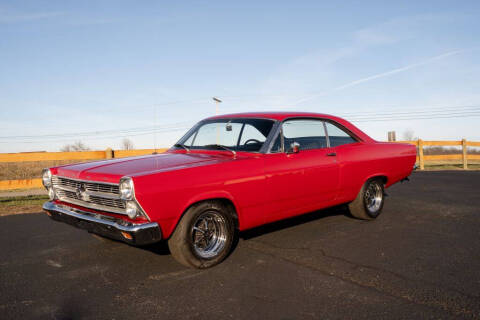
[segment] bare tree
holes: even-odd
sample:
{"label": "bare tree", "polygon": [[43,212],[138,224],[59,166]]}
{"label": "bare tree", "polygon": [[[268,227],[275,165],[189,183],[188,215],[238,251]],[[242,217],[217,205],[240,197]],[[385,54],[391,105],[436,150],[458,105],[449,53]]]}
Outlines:
{"label": "bare tree", "polygon": [[126,138],[124,138],[121,143],[121,148],[124,150],[132,150],[134,149],[134,145],[132,141],[130,139]]}
{"label": "bare tree", "polygon": [[63,146],[60,150],[60,151],[65,152],[85,151],[91,150],[90,149],[90,148],[80,141],[77,141],[72,144],[68,144]]}
{"label": "bare tree", "polygon": [[403,140],[406,141],[411,141],[418,140],[418,137],[415,137],[414,132],[413,130],[409,129],[405,131],[404,130],[403,136]]}

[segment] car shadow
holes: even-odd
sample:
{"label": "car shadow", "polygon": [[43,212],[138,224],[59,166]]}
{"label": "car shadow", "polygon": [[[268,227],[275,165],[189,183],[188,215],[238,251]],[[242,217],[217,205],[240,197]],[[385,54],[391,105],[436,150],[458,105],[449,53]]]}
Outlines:
{"label": "car shadow", "polygon": [[162,240],[162,241],[155,243],[147,245],[139,246],[138,248],[149,251],[155,254],[162,255],[169,255],[171,254],[169,248],[168,249],[168,244],[166,240]]}
{"label": "car shadow", "polygon": [[254,228],[241,232],[240,233],[240,237],[244,240],[248,240],[252,238],[258,237],[262,235],[293,227],[299,225],[307,223],[324,218],[332,216],[344,215],[345,216],[351,217],[351,216],[346,205],[341,205],[329,208],[315,211],[308,213],[267,224]]}
{"label": "car shadow", "polygon": [[[241,232],[236,231],[236,235],[229,254],[233,252],[238,245],[239,239],[248,240],[266,234],[289,228],[324,218],[332,216],[344,215],[345,216],[352,217],[351,216],[346,205],[340,205],[338,206],[315,211],[297,216],[267,224]],[[148,245],[140,246],[138,247],[142,249],[160,255],[170,255],[170,252],[167,241],[160,241],[160,242]]]}

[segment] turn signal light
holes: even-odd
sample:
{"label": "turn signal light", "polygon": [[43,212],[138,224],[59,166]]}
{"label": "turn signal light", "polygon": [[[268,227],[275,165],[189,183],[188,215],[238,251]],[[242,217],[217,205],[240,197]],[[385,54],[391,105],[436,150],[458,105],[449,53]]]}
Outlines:
{"label": "turn signal light", "polygon": [[122,234],[124,238],[131,240],[133,239],[131,234],[122,231],[121,234]]}

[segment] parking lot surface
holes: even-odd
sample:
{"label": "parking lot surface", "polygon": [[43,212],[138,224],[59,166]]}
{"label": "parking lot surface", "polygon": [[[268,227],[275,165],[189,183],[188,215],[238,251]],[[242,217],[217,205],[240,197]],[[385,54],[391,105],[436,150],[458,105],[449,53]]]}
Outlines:
{"label": "parking lot surface", "polygon": [[320,211],[245,232],[231,255],[219,266],[203,271],[185,268],[174,261],[165,245],[137,248],[91,235],[84,231],[51,220],[42,213],[0,217],[0,319],[141,319],[349,319],[480,318],[480,172],[450,172],[415,172],[409,182],[395,185],[387,190],[388,195],[382,215],[375,221],[367,222],[351,218],[343,207]]}

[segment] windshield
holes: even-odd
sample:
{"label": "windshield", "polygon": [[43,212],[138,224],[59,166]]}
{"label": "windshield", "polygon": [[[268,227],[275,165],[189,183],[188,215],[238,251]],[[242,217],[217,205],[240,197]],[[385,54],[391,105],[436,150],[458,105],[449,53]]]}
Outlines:
{"label": "windshield", "polygon": [[202,122],[192,131],[182,138],[175,146],[176,148],[201,149],[224,150],[252,152],[259,152],[266,140],[273,126],[274,121],[266,119],[217,119]]}

